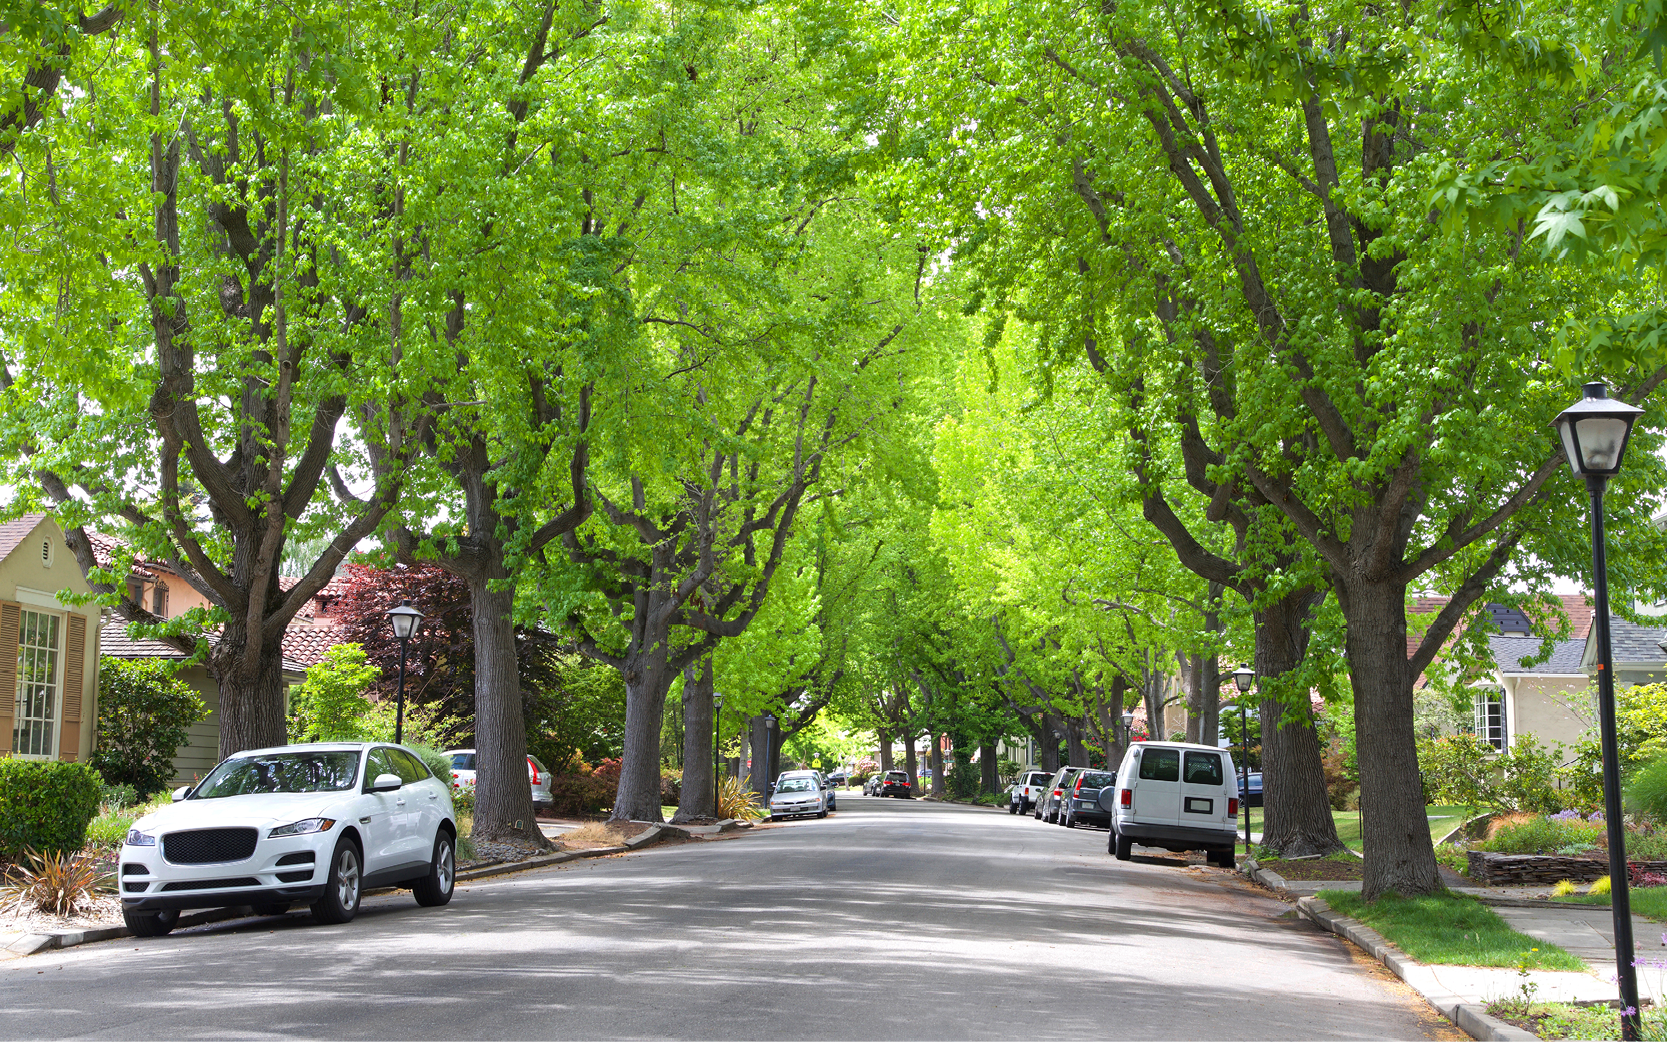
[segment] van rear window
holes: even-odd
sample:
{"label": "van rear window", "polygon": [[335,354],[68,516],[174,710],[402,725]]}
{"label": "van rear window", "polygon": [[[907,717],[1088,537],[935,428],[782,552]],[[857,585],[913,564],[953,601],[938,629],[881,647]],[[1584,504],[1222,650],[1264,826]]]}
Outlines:
{"label": "van rear window", "polygon": [[1212,753],[1189,752],[1185,755],[1185,771],[1184,776],[1186,783],[1218,786],[1224,783],[1220,756]]}
{"label": "van rear window", "polygon": [[1178,781],[1180,773],[1180,751],[1172,749],[1147,749],[1142,752],[1138,777],[1143,780]]}

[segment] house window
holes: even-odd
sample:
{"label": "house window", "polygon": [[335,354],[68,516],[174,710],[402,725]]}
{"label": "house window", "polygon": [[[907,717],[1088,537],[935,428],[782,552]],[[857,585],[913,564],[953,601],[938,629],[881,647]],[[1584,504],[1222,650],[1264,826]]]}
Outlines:
{"label": "house window", "polygon": [[12,749],[18,756],[51,758],[55,751],[54,737],[59,691],[58,656],[60,636],[60,619],[59,615],[25,610],[21,613],[17,678],[17,698]]}
{"label": "house window", "polygon": [[1474,695],[1474,734],[1502,752],[1506,744],[1506,727],[1503,691],[1495,688],[1477,688]]}
{"label": "house window", "polygon": [[167,618],[168,589],[163,583],[158,583],[153,590],[153,597],[152,610],[154,614],[162,618]]}

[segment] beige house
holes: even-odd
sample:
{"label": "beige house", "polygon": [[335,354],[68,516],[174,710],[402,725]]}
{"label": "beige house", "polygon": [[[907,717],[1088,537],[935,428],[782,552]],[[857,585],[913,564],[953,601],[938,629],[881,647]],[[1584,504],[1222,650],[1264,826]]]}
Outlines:
{"label": "beige house", "polygon": [[94,747],[100,610],[96,604],[67,605],[58,600],[58,592],[91,593],[54,520],[38,513],[0,525],[0,753],[30,759],[86,760]]}

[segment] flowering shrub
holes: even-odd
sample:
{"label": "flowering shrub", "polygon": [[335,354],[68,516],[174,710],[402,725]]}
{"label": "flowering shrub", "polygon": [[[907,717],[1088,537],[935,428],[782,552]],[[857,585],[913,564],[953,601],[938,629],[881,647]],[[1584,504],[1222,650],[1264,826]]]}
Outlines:
{"label": "flowering shrub", "polygon": [[1644,870],[1638,864],[1629,864],[1629,882],[1632,887],[1639,888],[1667,886],[1667,874]]}

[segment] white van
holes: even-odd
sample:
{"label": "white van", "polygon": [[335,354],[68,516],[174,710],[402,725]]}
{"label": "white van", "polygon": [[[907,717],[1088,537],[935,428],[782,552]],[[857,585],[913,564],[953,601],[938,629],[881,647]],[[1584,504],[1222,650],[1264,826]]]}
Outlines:
{"label": "white van", "polygon": [[1237,839],[1236,822],[1238,791],[1232,758],[1226,749],[1183,743],[1142,742],[1131,745],[1120,764],[1114,786],[1101,790],[1101,805],[1111,816],[1110,852],[1120,860],[1129,860],[1133,843],[1176,851],[1205,850],[1215,866],[1233,866]]}

